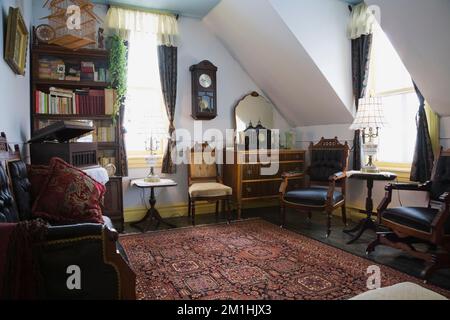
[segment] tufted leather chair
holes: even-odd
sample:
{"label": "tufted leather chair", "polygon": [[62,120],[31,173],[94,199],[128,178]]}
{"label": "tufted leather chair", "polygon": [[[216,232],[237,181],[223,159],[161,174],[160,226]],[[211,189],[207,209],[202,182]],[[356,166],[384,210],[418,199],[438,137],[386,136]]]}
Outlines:
{"label": "tufted leather chair", "polygon": [[[289,180],[301,178],[303,174],[290,172],[282,174],[283,181],[280,187],[281,219],[281,225],[283,226],[285,222],[285,217],[286,207],[290,207],[302,211],[307,211],[310,219],[313,210],[327,211],[327,226],[326,237],[330,236],[331,228],[331,217],[333,210],[340,207],[342,211],[342,218],[345,225],[346,223],[345,197],[346,185],[346,174],[348,163],[349,149],[347,143],[341,145],[337,138],[331,139],[326,139],[322,138],[315,146],[312,142],[309,149],[310,153],[310,165],[306,172],[309,177],[309,183],[306,187],[292,190],[289,189]],[[336,187],[342,188],[338,191]]]}
{"label": "tufted leather chair", "polygon": [[13,196],[10,191],[8,183],[8,178],[5,170],[1,164],[0,167],[0,222],[14,223],[19,221],[19,217],[17,209],[14,200]]}
{"label": "tufted leather chair", "polygon": [[[417,258],[425,260],[427,264],[421,275],[426,279],[439,268],[450,268],[450,150],[441,151],[434,166],[431,180],[422,184],[410,183],[391,183],[385,187],[386,193],[378,208],[378,224],[388,228],[388,232],[379,232],[376,239],[367,247],[367,254],[373,252],[378,245],[385,245],[404,250]],[[393,190],[427,192],[429,196],[429,204],[425,207],[400,207],[388,208],[391,202]],[[426,242],[436,249],[426,252],[416,250],[414,246],[418,242]]]}
{"label": "tufted leather chair", "polygon": [[8,166],[9,172],[11,178],[11,182],[17,205],[19,214],[20,221],[32,219],[31,206],[31,184],[28,178],[28,174],[26,165],[22,160],[18,160],[8,162]]}

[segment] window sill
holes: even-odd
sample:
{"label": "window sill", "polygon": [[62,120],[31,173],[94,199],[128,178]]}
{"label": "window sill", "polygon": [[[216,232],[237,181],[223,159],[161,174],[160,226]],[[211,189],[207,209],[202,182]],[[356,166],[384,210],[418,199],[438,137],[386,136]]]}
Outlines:
{"label": "window sill", "polygon": [[400,182],[410,182],[411,164],[405,163],[386,163],[380,162],[375,164],[377,165],[377,166],[380,171],[384,171],[391,172],[397,175],[397,180]]}
{"label": "window sill", "polygon": [[[147,159],[149,155],[148,154],[144,154],[136,155],[130,154],[132,155],[128,155],[128,168],[131,169],[148,169],[151,167],[148,163]],[[162,155],[161,155],[154,166],[154,168],[161,168],[162,166]]]}

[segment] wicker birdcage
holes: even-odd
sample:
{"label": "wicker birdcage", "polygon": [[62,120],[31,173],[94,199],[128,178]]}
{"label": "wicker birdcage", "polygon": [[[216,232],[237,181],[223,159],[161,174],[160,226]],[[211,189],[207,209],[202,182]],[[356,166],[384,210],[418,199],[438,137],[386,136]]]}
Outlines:
{"label": "wicker birdcage", "polygon": [[[76,50],[96,43],[97,24],[103,22],[94,12],[94,4],[87,0],[46,0],[44,4],[50,11],[50,15],[49,15],[40,19],[48,19],[48,24],[54,29],[55,33],[54,39],[50,40],[48,44],[55,44],[72,50]],[[70,6],[78,6],[80,9],[80,27],[68,28],[68,21],[73,13],[68,10]]]}

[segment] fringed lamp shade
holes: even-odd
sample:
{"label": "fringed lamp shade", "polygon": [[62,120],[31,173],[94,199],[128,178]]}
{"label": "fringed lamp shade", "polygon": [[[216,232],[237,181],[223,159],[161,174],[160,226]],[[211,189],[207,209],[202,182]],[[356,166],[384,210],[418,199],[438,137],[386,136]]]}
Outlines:
{"label": "fringed lamp shade", "polygon": [[367,97],[359,100],[359,107],[355,118],[353,123],[350,127],[351,130],[358,130],[363,129],[374,128],[372,129],[381,128],[387,126],[387,123],[384,116],[383,112],[383,108],[382,101],[381,97]]}

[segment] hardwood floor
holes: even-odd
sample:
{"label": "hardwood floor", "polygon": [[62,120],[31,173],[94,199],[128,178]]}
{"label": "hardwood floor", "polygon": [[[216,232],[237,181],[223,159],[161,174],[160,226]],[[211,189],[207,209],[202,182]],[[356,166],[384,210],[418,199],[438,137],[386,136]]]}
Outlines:
{"label": "hardwood floor", "polygon": [[[414,276],[418,277],[424,266],[423,261],[411,257],[398,250],[382,246],[377,247],[376,251],[369,256],[366,256],[365,252],[367,245],[375,238],[375,233],[369,230],[365,232],[359,240],[350,245],[345,244],[350,240],[351,236],[342,232],[344,227],[340,217],[333,217],[332,224],[332,232],[328,240],[325,236],[326,232],[325,221],[326,217],[324,213],[314,212],[311,220],[307,220],[307,215],[296,212],[288,209],[286,217],[286,228],[322,242],[359,256],[367,258],[377,263],[387,265],[398,270]],[[279,224],[279,208],[275,207],[270,207],[266,208],[250,209],[243,210],[243,219],[254,218],[259,217],[275,224]],[[445,269],[437,272],[430,281],[430,283],[450,290],[450,269]],[[197,225],[218,223],[214,214],[197,215],[196,220]],[[177,227],[190,227],[190,220],[186,217],[169,218],[167,221],[173,224]],[[133,233],[139,231],[126,224],[125,233]],[[226,222],[225,217],[220,216],[219,222]],[[161,225],[159,230],[168,228],[165,225]],[[349,227],[356,222],[349,221]]]}

